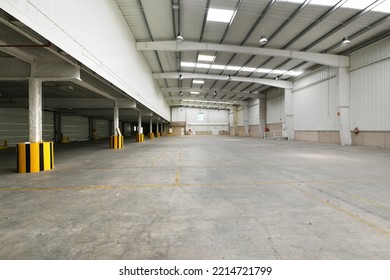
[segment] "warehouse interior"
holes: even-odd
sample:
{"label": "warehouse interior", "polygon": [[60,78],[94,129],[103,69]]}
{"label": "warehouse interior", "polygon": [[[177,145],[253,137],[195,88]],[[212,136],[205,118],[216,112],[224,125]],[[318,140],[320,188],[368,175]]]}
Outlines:
{"label": "warehouse interior", "polygon": [[0,259],[390,259],[390,253],[390,100],[390,0],[318,0],[188,0],[16,1],[0,0],[0,247]]}

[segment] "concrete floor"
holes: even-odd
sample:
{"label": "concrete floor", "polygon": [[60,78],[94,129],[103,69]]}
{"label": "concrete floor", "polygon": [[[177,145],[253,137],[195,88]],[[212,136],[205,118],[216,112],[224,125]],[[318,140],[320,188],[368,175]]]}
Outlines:
{"label": "concrete floor", "polygon": [[17,174],[15,150],[0,151],[0,259],[390,259],[390,150],[358,147],[350,147],[223,136],[186,136],[182,137],[164,137],[143,143],[135,143],[128,139],[123,150],[107,150],[107,140],[55,145],[55,170],[32,174]]}

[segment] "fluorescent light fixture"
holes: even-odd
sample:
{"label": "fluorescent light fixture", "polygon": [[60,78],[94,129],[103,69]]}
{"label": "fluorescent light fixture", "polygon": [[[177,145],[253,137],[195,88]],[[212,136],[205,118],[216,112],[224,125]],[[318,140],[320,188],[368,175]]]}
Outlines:
{"label": "fluorescent light fixture", "polygon": [[210,62],[214,61],[214,60],[216,56],[208,55],[203,55],[199,54],[198,57],[198,61],[203,61]]}
{"label": "fluorescent light fixture", "polygon": [[193,84],[204,84],[204,80],[193,80]]}
{"label": "fluorescent light fixture", "polygon": [[201,93],[196,91],[191,91],[190,94],[199,95]]}
{"label": "fluorescent light fixture", "polygon": [[207,16],[207,21],[210,21],[227,23],[231,21],[234,12],[233,10],[217,9],[213,8],[209,8]]}

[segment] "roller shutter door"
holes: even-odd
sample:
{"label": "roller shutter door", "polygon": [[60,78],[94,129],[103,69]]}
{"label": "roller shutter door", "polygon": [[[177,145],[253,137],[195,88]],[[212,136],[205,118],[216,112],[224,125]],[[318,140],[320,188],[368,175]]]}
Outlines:
{"label": "roller shutter door", "polygon": [[100,138],[108,138],[109,136],[109,121],[107,120],[97,120],[95,121],[96,135]]}
{"label": "roller shutter door", "polygon": [[88,140],[89,138],[89,120],[87,117],[75,116],[62,116],[61,121],[61,130],[64,137],[69,137],[69,141],[79,141]]}

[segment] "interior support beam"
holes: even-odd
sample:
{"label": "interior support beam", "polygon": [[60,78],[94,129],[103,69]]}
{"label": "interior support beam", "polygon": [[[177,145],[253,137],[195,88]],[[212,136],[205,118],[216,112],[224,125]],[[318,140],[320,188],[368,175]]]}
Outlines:
{"label": "interior support beam", "polygon": [[137,50],[172,51],[208,51],[225,52],[274,57],[282,57],[296,59],[301,59],[305,61],[333,67],[350,67],[350,60],[348,56],[344,56],[309,52],[295,51],[282,50],[265,48],[261,48],[238,46],[220,44],[193,42],[186,41],[178,44],[176,41],[154,41],[152,42],[140,42],[136,43]]}
{"label": "interior support beam", "polygon": [[[201,74],[182,72],[169,72],[165,73],[154,73],[153,76],[154,79],[177,79],[181,74],[183,79],[200,79],[223,80],[227,81],[228,76],[205,74]],[[255,83],[267,85],[280,88],[292,88],[294,82],[269,79],[254,78],[250,78],[237,76],[231,76],[229,81],[246,82],[251,83]]]}

